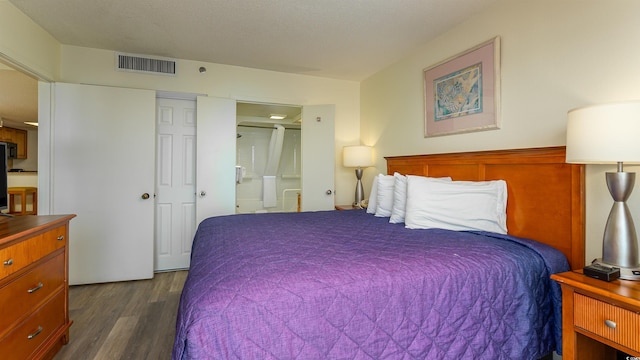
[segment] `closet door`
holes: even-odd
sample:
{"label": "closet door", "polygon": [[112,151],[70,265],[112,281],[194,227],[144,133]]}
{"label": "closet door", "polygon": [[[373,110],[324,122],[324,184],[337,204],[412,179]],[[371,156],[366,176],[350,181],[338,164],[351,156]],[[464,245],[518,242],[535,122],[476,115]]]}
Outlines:
{"label": "closet door", "polygon": [[334,127],[335,105],[312,105],[303,107],[302,118],[301,145],[302,197],[302,211],[334,210],[334,170],[336,165],[335,152],[335,134]]}
{"label": "closet door", "polygon": [[155,91],[98,86],[56,83],[53,90],[55,110],[51,123],[51,208],[53,213],[60,214],[72,213],[77,215],[70,227],[70,259],[69,264],[70,284],[81,284],[153,278],[154,185],[155,153]]}
{"label": "closet door", "polygon": [[231,99],[208,97],[197,97],[197,133],[196,218],[197,225],[204,219],[213,216],[234,214],[236,190],[235,181],[236,123],[236,101]]}

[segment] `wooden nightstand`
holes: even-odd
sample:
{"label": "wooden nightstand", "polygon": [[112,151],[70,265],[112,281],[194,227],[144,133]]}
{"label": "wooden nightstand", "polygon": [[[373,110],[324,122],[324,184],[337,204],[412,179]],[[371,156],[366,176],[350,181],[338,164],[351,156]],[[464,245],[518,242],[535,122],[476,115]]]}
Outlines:
{"label": "wooden nightstand", "polygon": [[582,274],[581,270],[551,275],[552,279],[560,283],[562,288],[562,297],[563,359],[616,359],[616,349],[635,357],[640,357],[640,282],[625,280],[619,280],[608,282],[588,277]]}
{"label": "wooden nightstand", "polygon": [[362,210],[365,208],[359,208],[353,205],[335,205],[335,209],[338,210]]}

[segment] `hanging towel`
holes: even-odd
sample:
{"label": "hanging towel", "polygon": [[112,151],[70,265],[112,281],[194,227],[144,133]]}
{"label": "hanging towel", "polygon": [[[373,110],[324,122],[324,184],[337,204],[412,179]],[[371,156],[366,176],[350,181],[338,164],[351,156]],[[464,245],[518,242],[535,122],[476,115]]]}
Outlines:
{"label": "hanging towel", "polygon": [[283,146],[283,141],[285,129],[282,125],[276,124],[273,129],[270,141],[268,157],[264,175],[277,175],[281,155]]}
{"label": "hanging towel", "polygon": [[244,170],[245,170],[244,167],[240,166],[241,165],[236,165],[235,170],[235,174],[236,184],[241,184],[243,180]]}
{"label": "hanging towel", "polygon": [[276,207],[277,205],[276,181],[276,176],[263,176],[263,208]]}
{"label": "hanging towel", "polygon": [[238,165],[236,165],[236,184],[242,184],[242,166]]}

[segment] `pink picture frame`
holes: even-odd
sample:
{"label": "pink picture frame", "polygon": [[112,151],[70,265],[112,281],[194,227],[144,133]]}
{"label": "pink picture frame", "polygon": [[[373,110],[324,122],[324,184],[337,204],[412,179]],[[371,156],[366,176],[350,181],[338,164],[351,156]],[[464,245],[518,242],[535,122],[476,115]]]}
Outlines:
{"label": "pink picture frame", "polygon": [[496,37],[430,67],[424,69],[425,119],[425,137],[430,137],[496,129],[500,129],[500,37]]}

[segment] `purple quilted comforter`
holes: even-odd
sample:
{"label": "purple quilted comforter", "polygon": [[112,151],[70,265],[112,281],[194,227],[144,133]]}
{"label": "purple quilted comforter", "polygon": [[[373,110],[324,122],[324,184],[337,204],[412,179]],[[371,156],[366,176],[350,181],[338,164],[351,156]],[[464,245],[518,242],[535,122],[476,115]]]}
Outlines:
{"label": "purple quilted comforter", "polygon": [[457,232],[442,230],[410,230],[360,211],[328,211],[311,213],[233,215],[207,219],[199,226],[193,245],[191,268],[183,291],[179,309],[173,359],[535,359],[544,356],[560,345],[560,295],[558,285],[549,279],[550,273],[569,270],[566,259],[556,250],[533,241],[487,233]]}

